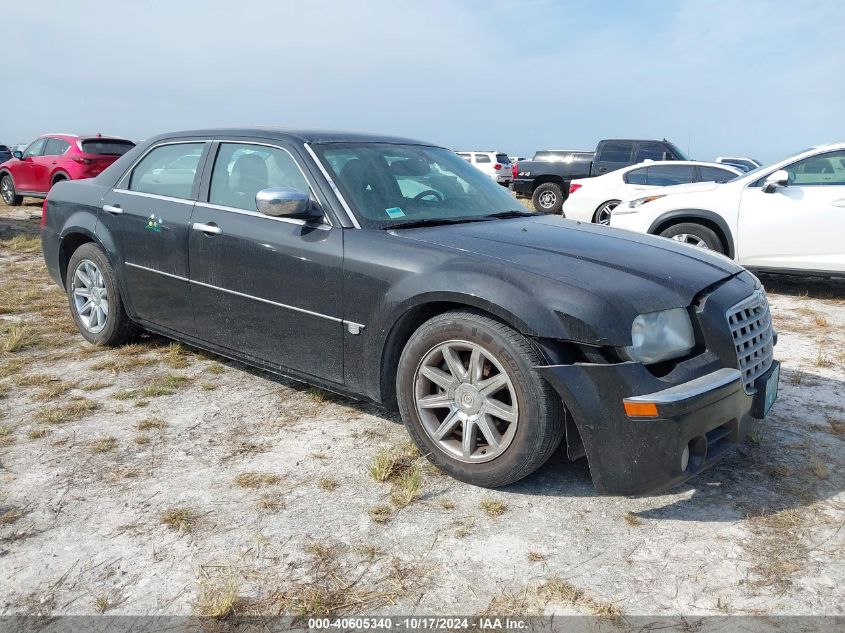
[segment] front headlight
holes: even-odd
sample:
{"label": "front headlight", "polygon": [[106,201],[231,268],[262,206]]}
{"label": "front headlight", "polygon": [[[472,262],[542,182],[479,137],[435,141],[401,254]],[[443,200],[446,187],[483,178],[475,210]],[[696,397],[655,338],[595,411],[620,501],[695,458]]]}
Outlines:
{"label": "front headlight", "polygon": [[621,215],[633,213],[636,213],[642,205],[662,198],[666,196],[666,194],[661,194],[657,195],[652,195],[632,200],[623,205],[618,205],[612,213]]}
{"label": "front headlight", "polygon": [[668,310],[639,315],[633,321],[631,331],[632,345],[624,349],[630,359],[645,364],[651,364],[666,360],[683,356],[689,353],[695,347],[695,339],[691,322],[687,310],[683,308],[677,308]]}

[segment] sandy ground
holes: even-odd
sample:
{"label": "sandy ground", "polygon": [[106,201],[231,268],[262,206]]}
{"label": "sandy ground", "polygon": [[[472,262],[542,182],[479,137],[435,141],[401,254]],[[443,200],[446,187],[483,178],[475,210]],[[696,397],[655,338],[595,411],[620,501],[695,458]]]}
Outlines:
{"label": "sandy ground", "polygon": [[[594,614],[612,620],[632,615],[845,614],[845,404],[845,283],[765,278],[780,339],[775,355],[783,362],[781,396],[757,438],[715,468],[669,494],[634,498],[595,496],[585,462],[569,463],[561,450],[538,473],[507,489],[489,491],[458,483],[426,466],[408,449],[405,429],[394,415],[154,337],[114,350],[93,348],[75,333],[64,295],[46,277],[37,240],[39,204],[0,210],[0,614],[242,614],[342,612],[395,614],[558,613]],[[369,471],[377,457],[383,466],[381,483]]]}

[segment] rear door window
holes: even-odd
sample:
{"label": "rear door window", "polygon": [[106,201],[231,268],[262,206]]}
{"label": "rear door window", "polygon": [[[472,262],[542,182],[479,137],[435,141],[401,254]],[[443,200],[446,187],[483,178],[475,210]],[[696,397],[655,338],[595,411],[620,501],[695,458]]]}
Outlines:
{"label": "rear door window", "polygon": [[627,184],[642,185],[647,185],[647,168],[640,168],[632,170],[625,174],[623,179]]}
{"label": "rear door window", "polygon": [[255,198],[257,193],[263,189],[275,187],[286,187],[305,193],[310,193],[310,185],[290,153],[282,149],[268,146],[225,142],[220,145],[211,178],[209,203],[257,212]]}
{"label": "rear door window", "polygon": [[479,153],[475,155],[477,164],[478,163],[490,163],[491,161],[490,157],[486,154],[483,154]]}
{"label": "rear door window", "polygon": [[128,189],[132,191],[185,199],[192,199],[200,159],[202,155],[204,143],[183,143],[162,145],[151,150],[136,166],[131,173]]}
{"label": "rear door window", "polygon": [[693,177],[692,166],[686,165],[652,165],[648,167],[647,185],[656,186],[667,186],[690,183]]}
{"label": "rear door window", "polygon": [[44,150],[43,155],[48,156],[59,156],[64,154],[70,146],[70,143],[62,139],[51,138],[48,139]]}
{"label": "rear door window", "polygon": [[637,157],[636,162],[642,162],[646,160],[658,161],[662,160],[665,149],[663,145],[659,143],[640,143],[637,152]]}
{"label": "rear door window", "polygon": [[81,142],[81,148],[83,153],[116,156],[121,156],[126,153],[134,147],[134,143],[125,140],[99,139],[94,140],[85,140]]}
{"label": "rear door window", "polygon": [[630,163],[633,150],[633,143],[608,142],[604,145],[601,151],[600,162],[619,163]]}
{"label": "rear door window", "polygon": [[728,170],[714,167],[704,166],[699,166],[700,174],[700,180],[704,182],[715,182],[719,183],[726,182],[735,178],[736,174]]}

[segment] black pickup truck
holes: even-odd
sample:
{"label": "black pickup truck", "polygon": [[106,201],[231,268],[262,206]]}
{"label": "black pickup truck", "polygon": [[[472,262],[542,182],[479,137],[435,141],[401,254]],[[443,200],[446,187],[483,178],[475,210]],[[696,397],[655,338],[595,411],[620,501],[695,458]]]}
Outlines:
{"label": "black pickup truck", "polygon": [[519,161],[512,187],[517,194],[531,196],[536,210],[547,213],[559,213],[568,194],[569,183],[575,179],[597,176],[646,160],[687,160],[686,156],[672,143],[666,140],[606,139],[599,142],[595,152],[572,150],[544,150],[536,152],[533,161]]}

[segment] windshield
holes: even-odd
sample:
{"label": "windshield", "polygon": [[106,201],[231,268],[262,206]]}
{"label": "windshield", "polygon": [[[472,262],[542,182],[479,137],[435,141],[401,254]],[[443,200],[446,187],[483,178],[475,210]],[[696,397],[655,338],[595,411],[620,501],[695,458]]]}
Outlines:
{"label": "windshield", "polygon": [[523,214],[529,213],[508,191],[488,176],[449,150],[427,146],[373,143],[332,143],[312,146],[328,169],[362,226],[369,228],[389,228],[422,223],[444,223],[490,219],[498,214],[516,213]]}

